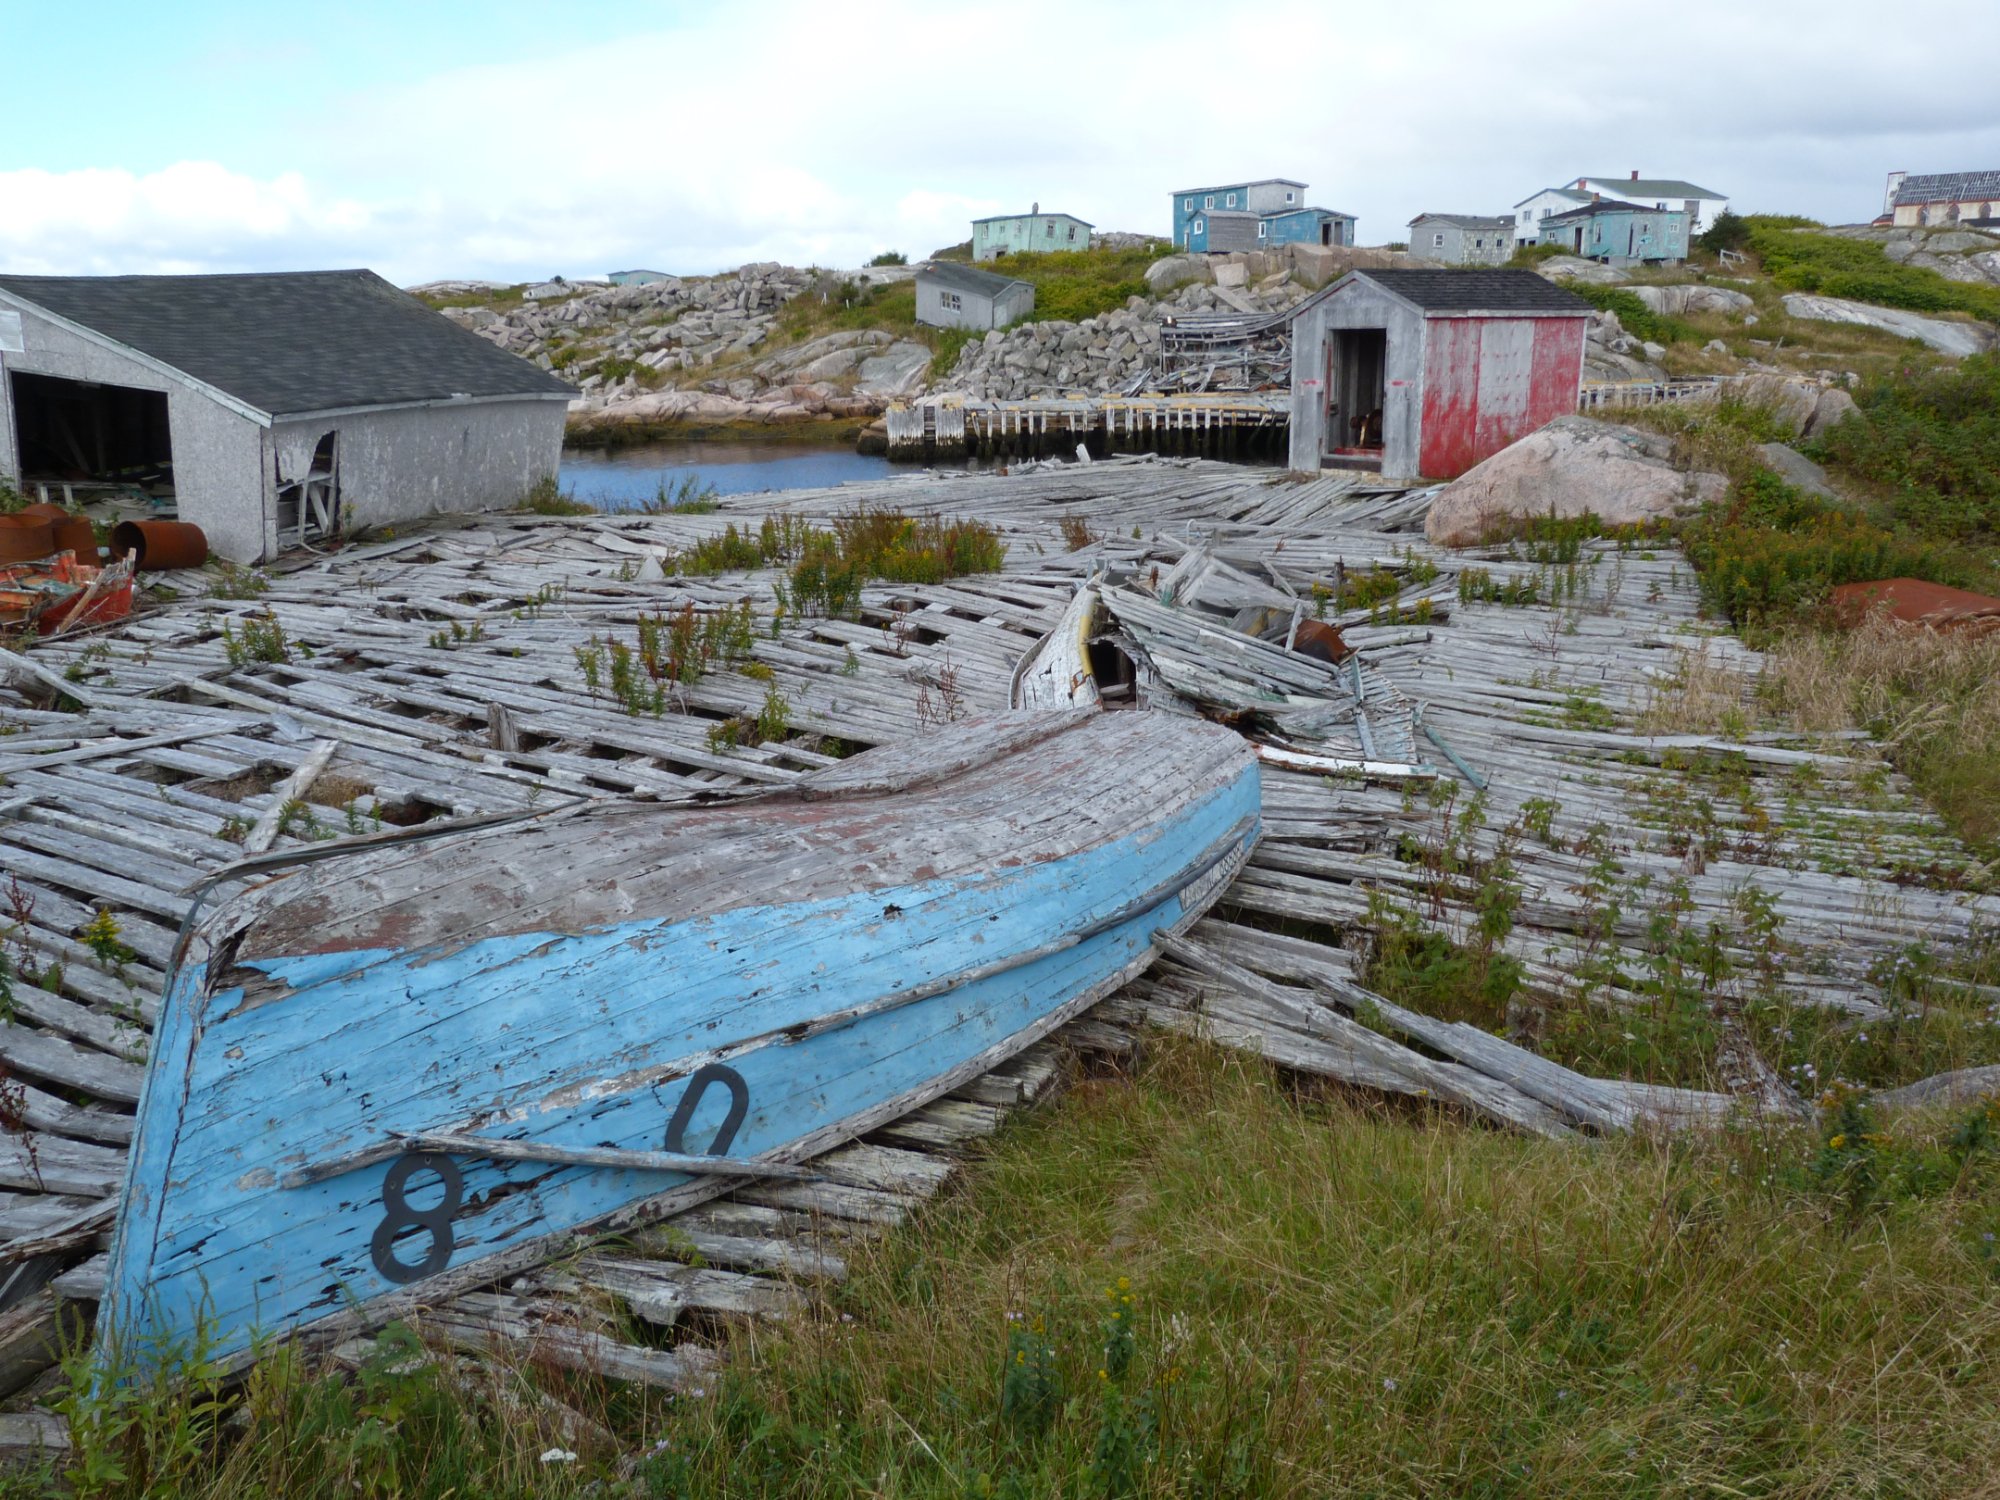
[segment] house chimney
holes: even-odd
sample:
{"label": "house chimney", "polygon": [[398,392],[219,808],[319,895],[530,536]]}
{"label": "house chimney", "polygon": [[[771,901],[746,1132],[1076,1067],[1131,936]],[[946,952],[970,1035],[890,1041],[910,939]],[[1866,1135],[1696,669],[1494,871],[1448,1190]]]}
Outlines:
{"label": "house chimney", "polygon": [[1600,192],[1593,191],[1591,194],[1591,202],[1598,202],[1602,201],[1602,196]]}
{"label": "house chimney", "polygon": [[1039,202],[1037,200],[1031,203],[1031,217],[1039,214]]}
{"label": "house chimney", "polygon": [[1639,179],[1639,172],[1637,169],[1633,169],[1630,174],[1630,180],[1636,183]]}

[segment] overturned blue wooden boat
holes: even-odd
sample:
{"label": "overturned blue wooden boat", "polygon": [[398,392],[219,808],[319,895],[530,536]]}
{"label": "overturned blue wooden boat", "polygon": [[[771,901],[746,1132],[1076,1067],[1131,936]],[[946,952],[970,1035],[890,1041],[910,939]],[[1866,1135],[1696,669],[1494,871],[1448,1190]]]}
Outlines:
{"label": "overturned blue wooden boat", "polygon": [[1259,829],[1256,757],[1235,733],[1188,717],[1070,711],[1014,714],[870,752],[781,789],[695,804],[601,803],[425,842],[392,843],[297,869],[233,898],[194,925],[161,1011],[100,1312],[99,1336],[129,1349],[201,1336],[216,1357],[335,1320],[374,1321],[549,1257],[572,1235],[654,1219],[753,1177],[809,1175],[795,1164],[910,1110],[1002,1062],[1144,970],[1157,942],[1205,913],[1248,856]]}

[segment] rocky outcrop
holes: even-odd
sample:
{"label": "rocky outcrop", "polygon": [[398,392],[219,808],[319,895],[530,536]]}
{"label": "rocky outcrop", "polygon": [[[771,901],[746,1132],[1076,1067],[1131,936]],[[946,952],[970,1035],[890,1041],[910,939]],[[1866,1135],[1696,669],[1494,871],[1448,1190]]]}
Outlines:
{"label": "rocky outcrop", "polygon": [[1553,281],[1577,280],[1592,284],[1614,285],[1627,283],[1631,279],[1625,270],[1578,257],[1556,256],[1542,261],[1535,267],[1539,274]]}
{"label": "rocky outcrop", "polygon": [[1802,436],[1814,439],[1842,421],[1861,418],[1859,406],[1845,390],[1829,387],[1820,393],[1813,413],[1806,423]]}
{"label": "rocky outcrop", "polygon": [[1824,470],[1795,450],[1781,443],[1768,443],[1757,446],[1756,452],[1762,464],[1794,487],[1821,498],[1835,498],[1835,493]]}
{"label": "rocky outcrop", "polygon": [[1783,297],[1785,309],[1792,317],[1860,325],[1919,340],[1939,352],[1960,357],[1991,351],[2000,341],[2000,331],[1987,324],[1935,317],[1838,298],[1794,292]]}
{"label": "rocky outcrop", "polygon": [[1610,525],[1635,524],[1678,514],[1723,496],[1728,482],[1720,474],[1680,471],[1671,464],[1671,443],[1662,437],[1577,416],[1559,418],[1480,463],[1440,490],[1426,519],[1426,538],[1449,547],[1475,545],[1530,517],[1594,514]]}
{"label": "rocky outcrop", "polygon": [[1755,305],[1751,297],[1739,291],[1703,283],[1689,284],[1632,286],[1627,289],[1653,312],[1665,315],[1712,313],[1739,315],[1752,311]]}
{"label": "rocky outcrop", "polygon": [[672,278],[642,286],[572,286],[573,295],[510,307],[448,308],[443,313],[493,342],[548,369],[560,369],[586,393],[626,383],[635,395],[644,385],[625,364],[660,371],[689,371],[712,366],[726,355],[750,351],[770,333],[779,310],[793,298],[813,289],[820,278],[809,272],[764,261],[710,278]]}
{"label": "rocky outcrop", "polygon": [[1933,271],[1952,280],[1970,283],[2000,284],[2000,233],[1966,228],[1858,225],[1835,228],[1827,232],[1845,237],[1878,243],[1889,260]]}

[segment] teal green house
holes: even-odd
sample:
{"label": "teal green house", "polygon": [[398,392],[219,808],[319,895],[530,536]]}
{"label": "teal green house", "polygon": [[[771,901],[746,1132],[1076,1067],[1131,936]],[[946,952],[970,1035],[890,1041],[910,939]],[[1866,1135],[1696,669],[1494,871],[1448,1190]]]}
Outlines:
{"label": "teal green house", "polygon": [[990,260],[1003,253],[1041,253],[1063,250],[1083,250],[1089,247],[1092,224],[1068,214],[1040,212],[1038,203],[1026,214],[994,216],[975,220],[972,227],[972,254],[975,262]]}
{"label": "teal green house", "polygon": [[1597,200],[1539,221],[1538,243],[1558,246],[1572,255],[1620,267],[1636,265],[1677,265],[1686,258],[1689,231],[1687,211],[1613,200]]}

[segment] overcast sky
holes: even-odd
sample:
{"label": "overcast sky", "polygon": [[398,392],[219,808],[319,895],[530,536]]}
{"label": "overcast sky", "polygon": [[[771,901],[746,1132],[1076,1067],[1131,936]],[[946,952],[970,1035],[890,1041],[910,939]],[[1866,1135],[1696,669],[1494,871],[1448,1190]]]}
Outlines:
{"label": "overcast sky", "polygon": [[810,4],[704,5],[503,0],[280,5],[261,0],[0,1],[0,270],[64,274],[369,266],[404,284],[435,278],[581,276],[634,265],[699,274],[758,259],[848,267],[891,247],[915,256],[967,237],[970,217],[1042,204],[1112,228],[1165,234],[1172,188],[1275,175],[1309,182],[1308,202],[1358,215],[1363,244],[1396,240],[1420,210],[1501,213],[1534,190],[1585,174],[1680,176],[1732,197],[1734,207],[1852,222],[1879,212],[1885,172],[2000,169],[2000,7],[1991,0],[1685,0],[1668,7],[1534,0],[1204,3]]}

